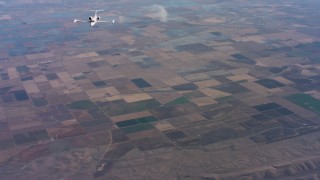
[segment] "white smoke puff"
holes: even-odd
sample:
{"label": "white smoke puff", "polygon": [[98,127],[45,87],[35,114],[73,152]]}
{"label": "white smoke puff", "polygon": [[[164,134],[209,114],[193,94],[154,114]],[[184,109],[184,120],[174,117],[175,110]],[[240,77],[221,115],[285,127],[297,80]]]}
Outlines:
{"label": "white smoke puff", "polygon": [[161,22],[167,22],[168,13],[166,9],[161,5],[154,4],[150,9],[149,9],[152,14],[153,17],[161,20],[159,21]]}

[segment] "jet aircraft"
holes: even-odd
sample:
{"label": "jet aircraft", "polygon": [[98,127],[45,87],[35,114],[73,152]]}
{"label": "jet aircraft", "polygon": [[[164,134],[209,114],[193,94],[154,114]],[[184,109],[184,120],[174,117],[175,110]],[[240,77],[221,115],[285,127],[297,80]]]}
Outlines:
{"label": "jet aircraft", "polygon": [[[100,16],[98,16],[98,12],[100,11],[104,11],[102,10],[90,10],[95,12],[94,16],[89,16],[88,20],[86,21],[84,20],[74,19],[74,23],[79,22],[83,22],[90,23],[90,26],[93,26],[97,23],[104,22],[108,22],[110,21],[102,21]],[[114,19],[110,22],[114,23],[115,23],[115,20]]]}

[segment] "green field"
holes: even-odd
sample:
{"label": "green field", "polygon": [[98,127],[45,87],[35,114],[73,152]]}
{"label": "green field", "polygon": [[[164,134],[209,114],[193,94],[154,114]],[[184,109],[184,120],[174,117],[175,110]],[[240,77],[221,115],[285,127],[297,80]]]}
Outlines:
{"label": "green field", "polygon": [[155,128],[153,126],[147,123],[145,124],[139,124],[137,125],[124,128],[121,129],[127,134],[138,132],[147,130]]}
{"label": "green field", "polygon": [[176,99],[165,104],[163,105],[168,106],[174,106],[184,104],[189,103],[188,99],[182,96],[183,97],[180,97]]}
{"label": "green field", "polygon": [[295,95],[286,96],[285,98],[291,102],[307,109],[309,109],[315,112],[320,113],[320,100],[317,99],[309,95],[305,94],[293,94]]}
{"label": "green field", "polygon": [[126,120],[126,121],[117,122],[116,124],[117,126],[122,128],[124,127],[131,126],[139,124],[147,123],[157,121],[158,119],[153,116],[149,116],[147,117],[143,117],[135,119]]}
{"label": "green field", "polygon": [[45,98],[39,97],[41,98],[32,98],[32,100],[33,104],[37,107],[44,106],[48,104],[48,102]]}

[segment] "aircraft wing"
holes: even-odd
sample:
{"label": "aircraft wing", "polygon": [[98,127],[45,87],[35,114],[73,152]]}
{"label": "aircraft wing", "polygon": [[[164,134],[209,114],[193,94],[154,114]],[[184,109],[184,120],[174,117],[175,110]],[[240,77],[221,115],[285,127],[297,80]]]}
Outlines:
{"label": "aircraft wing", "polygon": [[74,23],[79,22],[88,22],[88,21],[76,19],[74,19]]}
{"label": "aircraft wing", "polygon": [[109,21],[100,21],[100,20],[97,22],[109,22],[113,23],[113,24],[117,22],[114,18],[113,20]]}
{"label": "aircraft wing", "polygon": [[101,20],[97,21],[98,22],[105,22],[103,23],[108,22],[110,21],[99,21]]}

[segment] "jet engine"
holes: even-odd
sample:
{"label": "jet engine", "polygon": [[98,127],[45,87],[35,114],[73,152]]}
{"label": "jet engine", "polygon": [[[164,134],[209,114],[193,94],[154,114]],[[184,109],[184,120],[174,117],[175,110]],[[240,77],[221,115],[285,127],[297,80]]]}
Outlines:
{"label": "jet engine", "polygon": [[99,16],[98,15],[97,20],[100,20],[102,18]]}
{"label": "jet engine", "polygon": [[89,17],[89,21],[92,21],[93,18],[90,16]]}

